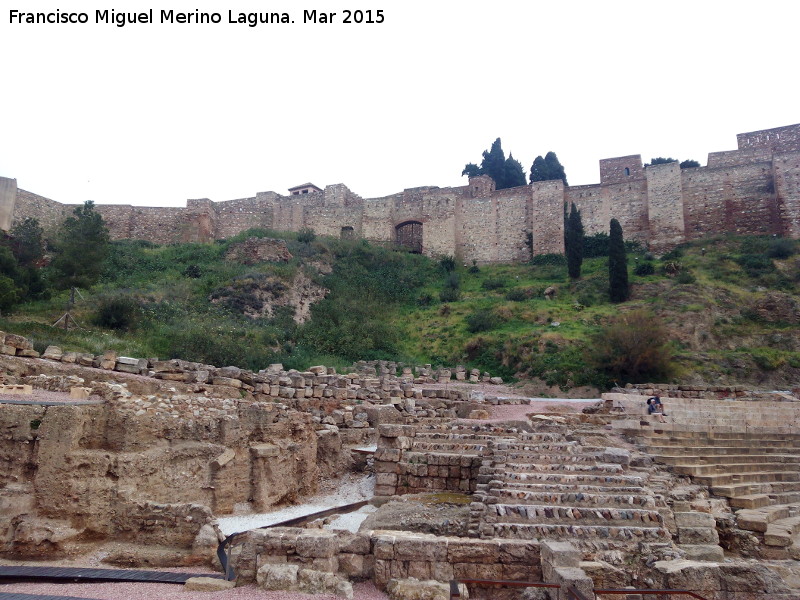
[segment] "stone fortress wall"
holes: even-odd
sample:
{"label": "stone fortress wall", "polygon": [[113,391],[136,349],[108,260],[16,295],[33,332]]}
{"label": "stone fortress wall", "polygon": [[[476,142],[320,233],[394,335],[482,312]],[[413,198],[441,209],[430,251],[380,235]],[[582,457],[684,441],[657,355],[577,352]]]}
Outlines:
{"label": "stone fortress wall", "polygon": [[[563,251],[563,206],[573,201],[581,211],[587,235],[607,231],[611,217],[619,220],[627,239],[636,239],[658,253],[682,242],[718,234],[769,234],[800,238],[800,124],[737,135],[738,150],[709,153],[707,166],[681,170],[677,162],[644,168],[640,154],[600,160],[600,184],[565,187],[560,181],[541,182],[498,191],[488,176],[473,177],[466,186],[441,188],[433,186],[413,188],[382,198],[364,199],[340,183],[307,194],[283,196],[273,192],[260,192],[254,197],[217,202],[206,199],[188,200],[185,208],[142,207],[127,205],[97,205],[108,224],[113,239],[142,239],[160,243],[221,240],[253,227],[295,231],[307,227],[322,235],[363,238],[380,243],[401,242],[429,256],[452,255],[461,260],[481,263],[522,261],[534,254]],[[0,228],[7,229],[26,217],[36,217],[45,228],[54,227],[74,208],[18,188],[14,179],[0,178]]]}

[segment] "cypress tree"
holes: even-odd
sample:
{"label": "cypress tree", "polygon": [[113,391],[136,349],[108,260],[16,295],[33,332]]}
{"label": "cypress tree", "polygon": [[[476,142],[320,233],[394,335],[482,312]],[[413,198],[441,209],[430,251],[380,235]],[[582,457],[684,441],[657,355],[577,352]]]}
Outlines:
{"label": "cypress tree", "polygon": [[483,157],[480,168],[482,173],[490,176],[496,182],[496,189],[505,189],[505,167],[506,159],[501,146],[501,139],[497,138],[493,143],[490,150],[483,152]]}
{"label": "cypress tree", "polygon": [[565,246],[567,261],[568,273],[570,278],[575,279],[580,278],[583,255],[584,230],[580,213],[576,208],[575,204],[572,203],[569,215],[566,220],[565,227]]}
{"label": "cypress tree", "polygon": [[513,187],[524,186],[527,184],[525,174],[522,165],[518,160],[514,159],[512,154],[509,154],[509,156],[506,160],[504,166],[504,188]]}
{"label": "cypress tree", "polygon": [[610,300],[616,303],[623,302],[628,299],[629,293],[626,252],[624,244],[622,228],[616,219],[611,219],[610,224],[609,251],[608,265],[610,289],[609,287]]}
{"label": "cypress tree", "polygon": [[564,168],[561,164],[554,152],[550,151],[545,155],[544,161],[548,167],[549,175],[549,179],[553,180],[557,179],[561,179],[566,187],[567,185],[567,180]]}

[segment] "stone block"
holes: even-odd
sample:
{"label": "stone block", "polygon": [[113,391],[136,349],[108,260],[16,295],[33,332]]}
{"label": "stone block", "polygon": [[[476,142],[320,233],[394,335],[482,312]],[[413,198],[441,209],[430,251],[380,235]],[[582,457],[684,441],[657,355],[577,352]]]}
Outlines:
{"label": "stone block", "polygon": [[[394,554],[394,560],[421,561],[429,562],[436,561],[444,561],[448,559],[447,545],[436,540],[430,536],[408,537],[402,537],[398,536],[395,543]],[[412,576],[420,578],[417,574]]]}
{"label": "stone block", "polygon": [[678,544],[719,544],[719,537],[716,529],[708,527],[680,527],[678,530]]}
{"label": "stone block", "polygon": [[[122,372],[134,374],[140,374],[141,371],[138,365],[132,365],[124,363],[117,362],[115,366],[115,371]],[[66,362],[63,358],[61,362]]]}
{"label": "stone block", "polygon": [[140,359],[131,357],[119,356],[116,361],[119,364],[129,365],[133,366],[134,365],[138,367]]}
{"label": "stone block", "polygon": [[15,356],[17,352],[17,348],[13,346],[2,344],[4,345],[0,345],[0,354]]}
{"label": "stone block", "polygon": [[723,550],[719,545],[703,544],[696,545],[680,545],[680,549],[684,551],[686,560],[701,561],[722,562],[724,559],[724,554]]}
{"label": "stone block", "polygon": [[395,536],[386,534],[377,534],[373,536],[372,544],[374,556],[376,560],[376,570],[378,567],[378,561],[389,561],[394,559],[394,552]]}
{"label": "stone block", "polygon": [[16,348],[20,350],[33,350],[33,343],[25,337],[13,334],[6,334],[5,338],[4,345],[9,346]]}
{"label": "stone block", "polygon": [[236,388],[242,388],[242,381],[238,379],[226,377],[218,376],[214,376],[212,380],[212,385],[216,385],[225,386]]}
{"label": "stone block", "polygon": [[707,527],[716,528],[716,521],[712,514],[701,512],[675,512],[674,515],[676,524],[679,528],[686,527]]}
{"label": "stone block", "polygon": [[250,447],[251,456],[254,458],[271,458],[279,456],[281,453],[281,448],[273,444],[266,443],[262,444],[257,444]]}
{"label": "stone block", "polygon": [[75,399],[87,399],[91,394],[91,388],[79,386],[75,386],[70,388],[70,398]]}
{"label": "stone block", "polygon": [[451,539],[447,546],[447,560],[452,563],[489,563],[493,564],[499,562],[500,551],[498,542],[489,540],[469,540]]}
{"label": "stone block", "polygon": [[32,386],[27,384],[4,384],[0,386],[0,394],[9,395],[32,395]]}
{"label": "stone block", "polygon": [[267,564],[258,569],[256,578],[259,586],[268,591],[277,591],[281,590],[286,591],[297,589],[298,580],[299,566],[291,564],[281,565]]}
{"label": "stone block", "polygon": [[186,580],[183,590],[188,591],[213,592],[220,592],[226,590],[233,589],[237,584],[233,581],[227,581],[223,579],[208,577],[193,577]]}
{"label": "stone block", "polygon": [[60,361],[63,355],[63,351],[59,346],[51,345],[46,348],[44,353],[42,354],[42,358],[50,360]]}
{"label": "stone block", "polygon": [[336,535],[336,532],[324,530],[317,530],[312,533],[303,533],[297,536],[297,540],[295,550],[298,556],[304,556],[310,558],[329,558],[336,555],[339,551],[339,542]]}

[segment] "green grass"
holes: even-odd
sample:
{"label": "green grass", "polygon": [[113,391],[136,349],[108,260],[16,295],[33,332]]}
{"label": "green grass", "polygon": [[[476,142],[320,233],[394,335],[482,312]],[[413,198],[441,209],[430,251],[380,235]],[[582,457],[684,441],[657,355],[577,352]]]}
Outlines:
{"label": "green grass", "polygon": [[[676,345],[675,362],[687,369],[707,369],[710,375],[735,376],[736,368],[723,366],[746,360],[749,369],[774,374],[798,369],[798,348],[764,345],[761,338],[777,332],[787,340],[800,334],[798,323],[764,322],[749,308],[755,298],[776,290],[800,301],[800,261],[797,241],[754,237],[720,237],[686,244],[658,260],[641,252],[628,254],[629,275],[635,292],[632,300],[617,306],[609,302],[606,257],[584,259],[581,280],[569,281],[563,259],[549,254],[529,264],[483,265],[476,269],[355,241],[319,238],[309,242],[298,241],[297,234],[252,230],[229,240],[208,244],[179,244],[163,246],[131,241],[115,242],[101,281],[74,306],[73,315],[87,329],[66,331],[49,327],[64,311],[68,295],[60,293],[47,300],[23,305],[0,322],[0,328],[33,338],[38,351],[51,344],[96,355],[109,348],[128,355],[194,360],[222,366],[232,364],[257,370],[277,361],[299,370],[317,362],[344,368],[358,359],[389,359],[445,365],[462,364],[509,378],[522,374],[559,386],[610,384],[592,362],[592,340],[616,315],[636,308],[649,310],[677,333],[689,318],[702,330],[693,340]],[[243,306],[258,302],[257,291],[271,285],[279,293],[301,272],[328,290],[326,298],[313,306],[311,322],[296,325],[289,310],[280,309],[271,317],[251,319],[240,313]],[[248,266],[223,259],[231,244],[254,236],[283,238],[294,258],[289,263],[264,263]],[[138,309],[129,331],[109,331],[92,325],[99,305],[118,296],[135,299]],[[692,359],[698,351],[719,357],[723,367]],[[637,276],[633,272],[644,260],[653,263],[655,273]],[[453,289],[456,301],[440,302],[440,292]],[[548,301],[543,292],[555,286],[556,295]],[[727,348],[713,348],[712,340],[721,340]],[[743,350],[729,350],[736,339]]]}

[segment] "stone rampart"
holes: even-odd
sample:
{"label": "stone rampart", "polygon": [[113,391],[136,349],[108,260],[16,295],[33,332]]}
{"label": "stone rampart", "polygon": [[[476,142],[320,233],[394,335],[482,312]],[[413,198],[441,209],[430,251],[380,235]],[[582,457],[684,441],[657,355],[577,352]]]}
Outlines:
{"label": "stone rampart", "polygon": [[[677,164],[644,167],[640,154],[600,160],[600,185],[565,187],[559,182],[545,182],[497,191],[488,176],[471,178],[467,186],[441,188],[430,186],[411,188],[383,198],[363,199],[340,183],[303,195],[282,196],[274,192],[260,192],[254,197],[218,202],[191,199],[183,209],[98,204],[114,239],[135,238],[161,243],[226,239],[254,226],[292,232],[308,227],[320,234],[338,237],[361,237],[378,243],[399,243],[430,256],[452,255],[465,262],[476,261],[480,263],[524,261],[534,254],[563,251],[563,206],[573,201],[581,211],[585,230],[589,234],[608,231],[610,218],[619,220],[626,238],[637,240],[659,252],[684,241],[720,234],[770,234],[800,237],[800,189],[797,158],[800,151],[800,124],[738,135],[738,150],[710,153],[707,166],[680,170]],[[45,229],[54,229],[73,208],[17,188],[15,180],[2,178],[0,182],[0,225],[5,229],[27,217],[36,217]],[[414,223],[415,234],[409,238],[403,226]]]}
{"label": "stone rampart", "polygon": [[353,533],[342,531],[277,527],[268,529],[251,531],[238,537],[234,544],[241,547],[233,565],[241,582],[255,581],[258,569],[267,564],[294,564],[306,568],[339,574],[357,580],[370,579],[382,590],[390,580],[412,577],[422,580],[436,580],[446,582],[452,579],[541,580],[542,574],[539,543],[531,540],[505,540],[497,539],[481,540],[396,531],[377,531]]}

